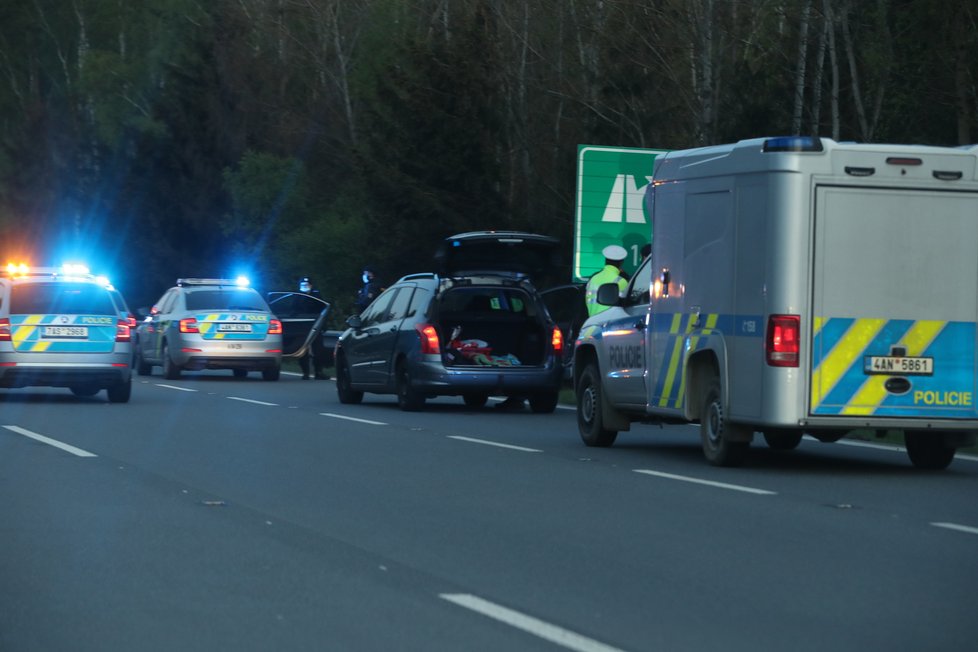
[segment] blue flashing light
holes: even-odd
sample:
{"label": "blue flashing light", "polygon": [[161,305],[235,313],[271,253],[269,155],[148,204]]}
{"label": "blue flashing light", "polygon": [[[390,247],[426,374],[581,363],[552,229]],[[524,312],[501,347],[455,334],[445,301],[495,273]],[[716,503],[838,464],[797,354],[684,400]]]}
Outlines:
{"label": "blue flashing light", "polygon": [[805,136],[789,136],[783,137],[768,138],[764,141],[763,152],[819,152],[823,151],[823,147],[821,139],[817,137]]}
{"label": "blue flashing light", "polygon": [[235,281],[235,284],[239,287],[247,287],[250,285],[250,281],[247,277],[243,276],[238,276]]}

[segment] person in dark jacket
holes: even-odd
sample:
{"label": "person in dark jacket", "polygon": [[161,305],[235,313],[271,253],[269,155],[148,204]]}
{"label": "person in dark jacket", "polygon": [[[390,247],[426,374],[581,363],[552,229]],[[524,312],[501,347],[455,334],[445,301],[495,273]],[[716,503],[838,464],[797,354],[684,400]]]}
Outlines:
{"label": "person in dark jacket", "polygon": [[377,279],[375,269],[371,266],[364,266],[362,275],[363,285],[358,294],[355,305],[358,313],[362,313],[381,292],[380,282]]}

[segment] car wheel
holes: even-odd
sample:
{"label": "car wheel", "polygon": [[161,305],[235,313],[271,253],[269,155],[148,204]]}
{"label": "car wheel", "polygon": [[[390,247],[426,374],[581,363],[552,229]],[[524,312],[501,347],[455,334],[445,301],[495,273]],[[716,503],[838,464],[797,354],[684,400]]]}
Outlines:
{"label": "car wheel", "polygon": [[136,346],[135,361],[135,369],[137,374],[141,376],[149,376],[152,372],[152,365],[146,362],[143,356],[141,347],[137,342]]}
{"label": "car wheel", "polygon": [[248,377],[248,370],[244,369],[236,368],[232,370],[234,378],[242,379]]}
{"label": "car wheel", "polygon": [[738,441],[743,435],[744,427],[729,423],[726,419],[725,407],[722,401],[721,387],[719,381],[713,380],[706,394],[700,419],[702,447],[706,458],[710,464],[717,466],[738,466],[743,463],[749,445],[749,441]]}
{"label": "car wheel", "polygon": [[107,388],[108,400],[113,403],[124,403],[129,402],[131,395],[131,380],[118,383]]}
{"label": "car wheel", "polygon": [[173,380],[179,379],[181,374],[181,368],[172,359],[170,355],[168,343],[164,341],[162,349],[162,366],[164,379]]}
{"label": "car wheel", "polygon": [[69,389],[75,397],[91,397],[96,395],[100,390],[99,386],[85,385],[78,386],[73,386]]}
{"label": "car wheel", "polygon": [[947,468],[955,456],[956,449],[946,445],[944,438],[940,432],[905,432],[905,445],[909,457],[915,468],[927,470],[939,470]]}
{"label": "car wheel", "polygon": [[584,369],[577,384],[577,419],[579,432],[582,440],[587,446],[598,447],[607,447],[613,445],[619,432],[604,428],[602,413],[602,389],[600,385],[600,375],[596,364],[590,362]]}
{"label": "car wheel", "polygon": [[262,377],[264,381],[278,381],[280,377],[280,366],[276,365],[275,367],[267,368],[262,370]]}
{"label": "car wheel", "polygon": [[399,408],[404,411],[420,411],[425,403],[425,396],[416,390],[412,388],[410,374],[406,364],[402,363],[398,365],[396,375],[396,388]]}
{"label": "car wheel", "polygon": [[336,385],[338,398],[341,404],[357,404],[361,402],[363,397],[363,391],[352,390],[350,373],[348,365],[344,357],[340,356],[336,362]]}
{"label": "car wheel", "polygon": [[529,402],[532,413],[553,413],[559,401],[559,391],[551,391],[534,394],[529,397]]}
{"label": "car wheel", "polygon": [[803,434],[801,431],[779,430],[770,430],[763,433],[765,441],[769,447],[774,450],[785,451],[792,450],[798,447],[802,439]]}
{"label": "car wheel", "polygon": [[473,409],[477,409],[485,406],[488,400],[488,395],[480,393],[469,393],[463,395],[463,400],[466,406]]}

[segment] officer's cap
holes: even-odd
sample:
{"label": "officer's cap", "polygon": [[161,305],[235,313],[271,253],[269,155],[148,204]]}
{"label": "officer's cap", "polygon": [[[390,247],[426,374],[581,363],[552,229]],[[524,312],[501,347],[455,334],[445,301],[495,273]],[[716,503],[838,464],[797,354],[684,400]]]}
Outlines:
{"label": "officer's cap", "polygon": [[602,254],[606,260],[615,261],[624,261],[628,254],[626,249],[619,245],[609,245],[602,250]]}

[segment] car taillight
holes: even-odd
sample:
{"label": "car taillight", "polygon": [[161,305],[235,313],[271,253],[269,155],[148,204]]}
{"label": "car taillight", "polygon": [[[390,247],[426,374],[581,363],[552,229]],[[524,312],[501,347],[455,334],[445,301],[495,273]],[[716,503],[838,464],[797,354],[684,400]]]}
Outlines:
{"label": "car taillight", "polygon": [[800,329],[800,317],[796,315],[771,315],[768,319],[765,348],[767,365],[778,367],[799,367]]}
{"label": "car taillight", "polygon": [[440,351],[440,344],[438,335],[435,327],[429,324],[419,324],[414,327],[419,332],[421,341],[421,354],[438,354]]}
{"label": "car taillight", "polygon": [[134,315],[128,314],[126,321],[130,329],[133,330],[137,327],[137,321]]}
{"label": "car taillight", "polygon": [[563,335],[558,327],[554,327],[552,335],[552,346],[555,353],[560,353],[563,348]]}
{"label": "car taillight", "polygon": [[3,317],[0,321],[0,341],[11,341],[11,335],[10,324],[9,319]]}
{"label": "car taillight", "polygon": [[271,319],[269,328],[268,333],[270,335],[280,335],[283,333],[282,324],[281,320],[275,319]]}
{"label": "car taillight", "polygon": [[131,341],[131,329],[128,320],[121,319],[117,321],[117,328],[115,340],[117,342],[127,342]]}
{"label": "car taillight", "polygon": [[187,318],[179,320],[179,331],[182,333],[199,333],[197,322],[195,318]]}

